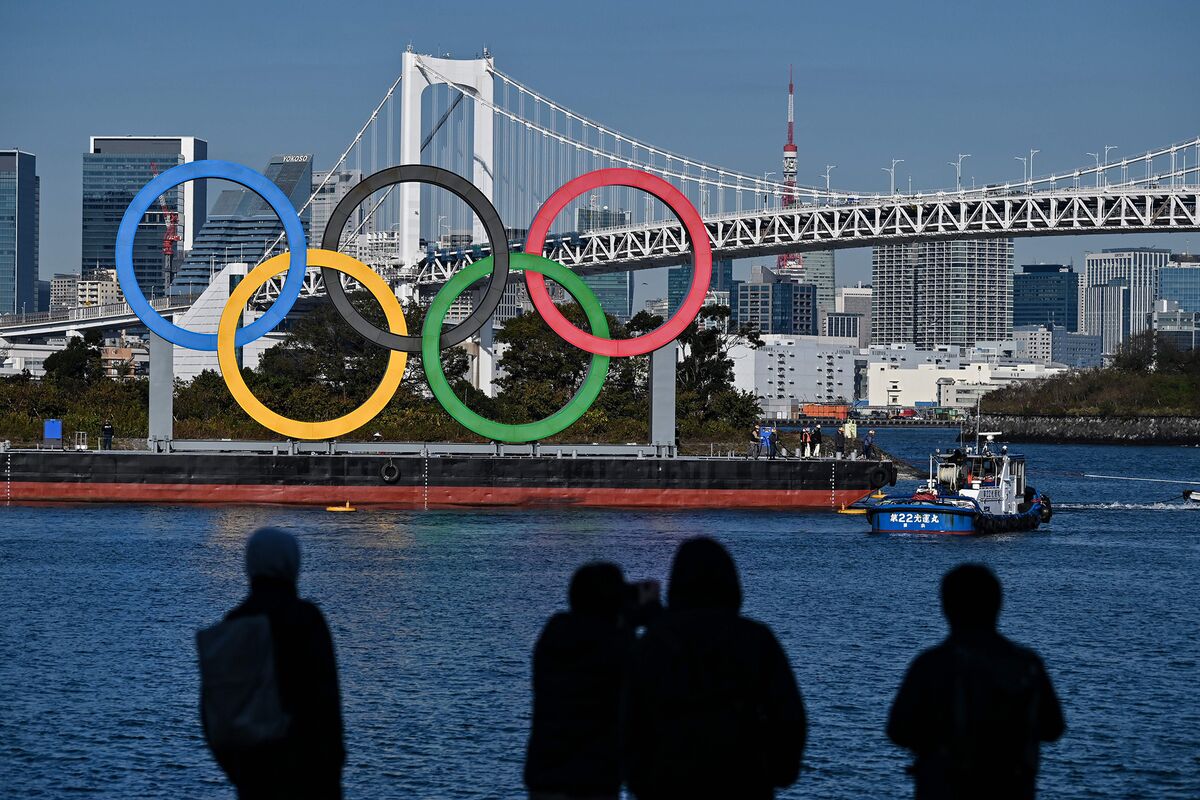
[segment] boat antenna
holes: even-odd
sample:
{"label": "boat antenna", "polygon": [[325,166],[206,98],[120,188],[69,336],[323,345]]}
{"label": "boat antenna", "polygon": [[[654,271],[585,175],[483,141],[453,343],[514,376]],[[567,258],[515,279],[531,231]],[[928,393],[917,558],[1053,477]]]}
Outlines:
{"label": "boat antenna", "polygon": [[975,451],[976,453],[980,452],[980,443],[982,426],[981,411],[981,404],[982,394],[977,395],[976,420],[976,440]]}

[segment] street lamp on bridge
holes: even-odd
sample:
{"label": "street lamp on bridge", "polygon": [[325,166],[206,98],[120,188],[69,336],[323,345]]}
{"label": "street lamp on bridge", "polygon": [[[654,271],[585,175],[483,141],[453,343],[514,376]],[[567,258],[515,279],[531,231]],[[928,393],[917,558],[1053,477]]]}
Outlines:
{"label": "street lamp on bridge", "polygon": [[770,193],[766,184],[769,183],[770,176],[777,174],[775,171],[764,171],[763,176],[764,187],[763,188],[763,203],[764,209],[769,210],[770,206]]}
{"label": "street lamp on bridge", "polygon": [[828,164],[825,166],[824,177],[826,186],[826,190],[827,194],[830,193],[830,174],[832,170],[836,168],[837,165],[832,165]]}
{"label": "street lamp on bridge", "polygon": [[890,179],[890,195],[896,195],[895,186],[895,169],[898,164],[904,162],[904,159],[896,159],[892,158],[892,166],[889,168],[880,168],[884,171],[889,173]]}
{"label": "street lamp on bridge", "polygon": [[1099,188],[1101,175],[1100,166],[1100,154],[1088,151],[1087,155],[1094,157],[1095,161],[1096,178],[1095,179],[1095,186]]}
{"label": "street lamp on bridge", "polygon": [[1110,150],[1118,149],[1118,146],[1112,145],[1108,145],[1104,147],[1104,182],[1107,186],[1107,171],[1109,163],[1108,160],[1108,155]]}
{"label": "street lamp on bridge", "polygon": [[1022,161],[1023,165],[1023,182],[1028,183],[1028,161],[1027,157],[1023,156],[1015,156],[1014,159]]}
{"label": "street lamp on bridge", "polygon": [[1037,149],[1030,149],[1029,153],[1028,170],[1029,173],[1028,178],[1028,182],[1030,185],[1030,189],[1032,189],[1032,184],[1034,176],[1034,156],[1041,151]]}
{"label": "street lamp on bridge", "polygon": [[966,158],[971,157],[971,154],[963,154],[959,153],[956,162],[946,162],[951,166],[955,167],[956,173],[956,191],[961,191],[961,169],[962,161]]}

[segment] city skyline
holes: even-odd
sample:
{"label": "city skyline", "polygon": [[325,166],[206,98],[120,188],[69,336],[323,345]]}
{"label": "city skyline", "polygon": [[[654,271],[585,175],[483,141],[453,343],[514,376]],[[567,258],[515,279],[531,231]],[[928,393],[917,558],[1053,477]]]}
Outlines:
{"label": "city skyline", "polygon": [[[815,33],[798,46],[782,31],[754,31],[765,47],[749,52],[729,50],[704,22],[721,8],[700,2],[691,17],[678,19],[666,8],[640,8],[635,26],[628,10],[585,22],[603,34],[567,44],[525,32],[512,15],[477,6],[468,26],[453,9],[424,9],[420,18],[380,6],[350,18],[309,4],[291,5],[285,19],[261,7],[242,10],[247,28],[239,33],[217,24],[231,5],[216,2],[209,18],[189,22],[195,41],[213,40],[208,46],[141,38],[95,8],[55,17],[53,7],[14,9],[15,46],[1,56],[22,80],[0,88],[0,108],[22,110],[0,119],[0,146],[20,146],[37,155],[43,183],[42,278],[78,266],[79,158],[89,136],[111,133],[195,135],[211,142],[211,156],[257,165],[276,152],[313,152],[315,169],[328,169],[380,91],[395,74],[403,46],[464,56],[488,47],[504,70],[616,127],[708,161],[759,174],[780,169],[778,150],[785,137],[786,67],[795,63],[799,184],[816,185],[825,166],[834,163],[833,188],[886,192],[890,158],[904,158],[895,183],[904,190],[912,173],[914,190],[953,186],[955,170],[944,163],[959,153],[973,153],[963,164],[963,182],[1018,181],[1022,167],[1014,157],[1037,147],[1036,174],[1085,165],[1086,153],[1116,143],[1112,158],[1195,135],[1200,114],[1173,99],[1169,81],[1133,81],[1099,50],[1084,43],[1151,29],[1164,47],[1186,38],[1187,24],[1160,30],[1151,11],[1110,6],[1084,16],[1069,8],[1038,9],[1034,27],[1022,15],[977,8],[946,16],[935,7],[916,12],[873,6],[871,27],[829,8],[807,8],[803,27]],[[900,59],[915,71],[939,68],[984,46],[1054,47],[1091,79],[1067,92],[1035,81],[1039,65],[1019,65],[1001,75],[944,73],[938,89],[891,75],[882,80],[869,62]],[[1125,235],[1015,241],[1015,262],[1081,262],[1084,252],[1109,247],[1166,246],[1178,252],[1192,250],[1188,236]],[[356,36],[352,58],[333,48],[297,57],[286,43],[318,28],[326,36]],[[870,279],[868,248],[838,253],[838,284]],[[172,92],[173,79],[140,67],[162,50],[173,75],[195,76]],[[904,45],[903,33],[937,37],[947,45],[930,54]],[[657,41],[647,20],[670,18],[680,37]],[[255,82],[244,79],[271,66],[285,66],[291,80]],[[267,20],[284,35],[264,42],[249,32]],[[573,10],[533,3],[526,14],[553,9],[557,16],[583,23]],[[695,110],[701,95],[728,120]],[[319,115],[311,99],[318,90],[331,93]],[[635,307],[663,291],[650,286],[633,300]],[[1110,114],[1112,92],[1121,92],[1122,115]],[[614,103],[613,87],[624,80],[630,88]],[[1159,5],[1199,18],[1194,8]],[[1077,45],[1055,38],[1069,28]],[[73,42],[71,58],[60,51],[65,40]],[[356,28],[373,14],[381,24]],[[846,56],[869,51],[873,59]],[[732,19],[736,30],[751,23]]]}

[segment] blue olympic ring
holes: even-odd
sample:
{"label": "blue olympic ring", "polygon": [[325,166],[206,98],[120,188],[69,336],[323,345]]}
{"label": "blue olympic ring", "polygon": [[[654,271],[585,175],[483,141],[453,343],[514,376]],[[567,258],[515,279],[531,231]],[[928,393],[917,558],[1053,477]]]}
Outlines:
{"label": "blue olympic ring", "polygon": [[239,164],[217,160],[203,160],[185,163],[164,171],[143,187],[133,199],[123,217],[117,234],[115,259],[119,283],[129,305],[140,320],[155,334],[179,346],[195,350],[217,351],[218,334],[202,334],[182,328],[162,317],[149,303],[138,284],[132,261],[134,238],[143,215],[164,192],[190,180],[216,178],[237,183],[253,191],[269,204],[283,225],[290,253],[290,260],[284,284],[277,300],[262,317],[237,331],[234,345],[241,347],[265,335],[281,322],[294,305],[302,290],[307,264],[307,243],[302,223],[289,199],[277,185],[261,173]]}

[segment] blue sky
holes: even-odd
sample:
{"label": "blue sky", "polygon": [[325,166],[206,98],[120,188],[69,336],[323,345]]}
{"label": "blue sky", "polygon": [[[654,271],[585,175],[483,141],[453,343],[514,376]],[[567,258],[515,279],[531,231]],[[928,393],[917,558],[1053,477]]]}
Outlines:
{"label": "blue sky", "polygon": [[[1001,3],[973,8],[961,3],[648,2],[530,3],[427,2],[98,2],[87,5],[55,1],[6,4],[0,68],[0,145],[36,152],[42,183],[42,273],[78,269],[81,159],[89,134],[193,134],[209,140],[211,156],[259,166],[275,152],[315,152],[317,167],[330,164],[397,73],[404,46],[465,56],[490,47],[500,69],[569,107],[657,145],[713,163],[755,173],[778,169],[785,128],[787,66],[795,64],[800,182],[815,183],[825,164],[836,164],[834,187],[886,191],[889,159],[902,157],[896,184],[929,189],[953,184],[953,169],[945,164],[959,152],[972,153],[963,171],[983,183],[1020,179],[1022,167],[1013,157],[1038,147],[1038,173],[1086,164],[1086,152],[1117,144],[1116,158],[1200,134],[1194,60],[1200,23],[1200,2]],[[1017,240],[1017,262],[1080,260],[1085,250],[1125,243],[1197,248],[1185,233],[1177,236],[1070,237]],[[869,279],[869,250],[839,252],[840,280]]]}

